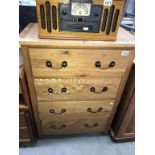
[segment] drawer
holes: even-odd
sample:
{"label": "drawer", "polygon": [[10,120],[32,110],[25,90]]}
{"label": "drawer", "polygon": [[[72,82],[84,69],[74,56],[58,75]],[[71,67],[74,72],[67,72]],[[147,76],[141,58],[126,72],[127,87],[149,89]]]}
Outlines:
{"label": "drawer", "polygon": [[69,77],[67,76],[75,77],[79,77],[100,76],[115,76],[113,75],[120,76],[126,70],[128,63],[133,55],[134,52],[130,51],[124,52],[124,54],[122,50],[98,50],[92,49],[94,50],[74,49],[54,49],[34,48],[30,48],[29,51],[31,63],[32,68],[33,76],[44,77]]}
{"label": "drawer", "polygon": [[24,142],[22,143],[27,142],[34,142],[36,139],[36,135],[34,127],[34,124],[31,123],[35,123],[31,120],[30,112],[27,108],[27,107],[23,105],[24,106],[20,105],[19,108],[19,141],[20,143]]}
{"label": "drawer", "polygon": [[20,112],[19,115],[19,127],[26,127],[27,125],[26,121],[25,114],[24,112]]}
{"label": "drawer", "polygon": [[26,127],[21,127],[23,128],[19,128],[19,138],[20,140],[25,139],[31,139],[31,138],[29,134],[28,128]]}
{"label": "drawer", "polygon": [[75,101],[57,102],[39,102],[38,105],[39,115],[41,120],[44,120],[50,118],[59,118],[66,117],[71,118],[77,116],[89,117],[94,116],[101,116],[105,118],[109,117],[111,113],[114,104],[114,100],[105,100],[103,101]]}
{"label": "drawer", "polygon": [[73,118],[64,118],[60,120],[61,119],[53,120],[47,120],[47,119],[41,122],[42,127],[43,135],[62,134],[80,133],[90,133],[97,132],[101,133],[104,132],[107,123],[107,119],[101,117],[97,117],[93,118],[94,117],[89,118],[85,117],[76,118],[72,117]]}
{"label": "drawer", "polygon": [[73,100],[75,101],[80,100],[84,101],[91,100],[95,100],[114,99],[116,96],[117,90],[118,90],[121,79],[122,78],[107,77],[103,77],[105,78],[101,78],[93,79],[94,78],[84,79],[34,79],[35,88],[37,96],[37,100],[40,101],[58,101],[63,100],[61,101],[68,100]]}

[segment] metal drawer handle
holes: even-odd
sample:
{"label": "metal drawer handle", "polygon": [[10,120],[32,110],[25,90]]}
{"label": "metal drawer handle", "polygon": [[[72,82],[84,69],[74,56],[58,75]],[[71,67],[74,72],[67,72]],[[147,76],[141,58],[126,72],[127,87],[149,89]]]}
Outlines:
{"label": "metal drawer handle", "polygon": [[95,66],[98,68],[103,69],[107,69],[115,66],[115,61],[111,61],[107,67],[101,67],[101,65],[100,61],[96,61]]}
{"label": "metal drawer handle", "polygon": [[54,93],[54,92],[53,88],[48,88],[48,93],[59,94],[67,91],[67,88],[63,87],[65,88],[62,88],[60,93]]}
{"label": "metal drawer handle", "polygon": [[89,128],[93,128],[98,126],[100,124],[96,123],[92,125],[86,124],[84,124],[84,127]]}
{"label": "metal drawer handle", "polygon": [[103,89],[99,92],[96,91],[95,87],[91,87],[90,90],[90,91],[95,93],[98,94],[105,92],[108,90],[108,87],[103,87]]}
{"label": "metal drawer handle", "polygon": [[67,125],[63,124],[59,127],[54,126],[56,125],[51,125],[51,128],[56,130],[60,130],[66,127],[66,126]]}
{"label": "metal drawer handle", "polygon": [[66,109],[62,109],[61,112],[57,113],[53,110],[55,109],[50,109],[50,111],[48,112],[55,114],[62,114],[66,112]]}
{"label": "metal drawer handle", "polygon": [[87,112],[96,113],[103,111],[103,108],[101,106],[100,109],[99,107],[97,111],[92,111],[92,109],[90,108],[87,109]]}
{"label": "metal drawer handle", "polygon": [[63,68],[67,67],[67,61],[63,61],[61,66],[57,68],[55,68],[52,66],[52,62],[48,60],[47,62],[46,60],[46,66],[49,68],[56,69],[54,70],[59,70]]}

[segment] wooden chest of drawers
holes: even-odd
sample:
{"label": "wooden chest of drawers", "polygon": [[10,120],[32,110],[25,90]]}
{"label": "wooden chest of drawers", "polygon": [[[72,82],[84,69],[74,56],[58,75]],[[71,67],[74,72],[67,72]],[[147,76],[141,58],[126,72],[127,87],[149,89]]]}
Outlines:
{"label": "wooden chest of drawers", "polygon": [[22,64],[19,68],[19,84],[20,88],[19,100],[19,145],[21,146],[30,145],[28,144],[33,144],[37,139],[35,123],[33,113],[31,104],[29,94],[27,83],[26,75],[25,74],[25,70],[23,65]]}
{"label": "wooden chest of drawers", "polygon": [[94,41],[72,40],[65,40],[39,39],[38,37],[37,24],[29,24],[26,28],[20,35],[20,43],[24,58],[26,71],[35,118],[39,137],[47,135],[59,134],[82,133],[89,133],[96,132],[107,133],[118,105],[121,96],[134,58],[134,37],[122,28],[119,29],[118,37],[116,41]]}

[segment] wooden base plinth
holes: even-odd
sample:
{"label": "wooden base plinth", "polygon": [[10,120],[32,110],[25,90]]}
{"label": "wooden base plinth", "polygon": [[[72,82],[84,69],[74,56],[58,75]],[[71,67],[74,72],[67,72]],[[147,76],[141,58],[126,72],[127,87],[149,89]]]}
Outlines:
{"label": "wooden base plinth", "polygon": [[114,133],[112,129],[110,129],[110,133],[111,139],[115,142],[125,142],[134,141],[135,139],[135,137],[124,137],[126,136],[122,137],[117,137]]}

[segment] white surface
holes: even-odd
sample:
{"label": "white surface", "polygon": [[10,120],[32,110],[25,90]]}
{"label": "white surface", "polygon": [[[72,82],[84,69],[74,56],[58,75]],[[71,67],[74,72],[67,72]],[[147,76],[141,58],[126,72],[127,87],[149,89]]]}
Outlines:
{"label": "white surface", "polygon": [[25,6],[36,6],[36,0],[19,0],[19,4]]}
{"label": "white surface", "polygon": [[113,2],[113,0],[104,0],[104,6],[111,6]]}

